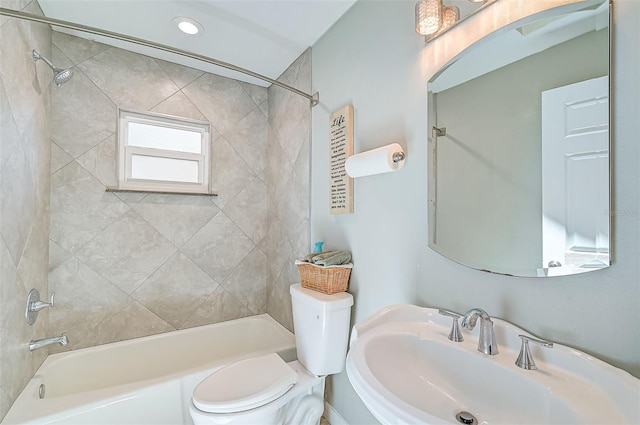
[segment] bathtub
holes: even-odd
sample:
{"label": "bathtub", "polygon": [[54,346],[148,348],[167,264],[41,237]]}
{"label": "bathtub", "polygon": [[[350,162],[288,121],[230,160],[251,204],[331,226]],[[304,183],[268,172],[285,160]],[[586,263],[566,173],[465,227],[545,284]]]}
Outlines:
{"label": "bathtub", "polygon": [[[84,425],[147,424],[190,424],[189,403],[193,389],[202,379],[231,361],[256,355],[277,351],[285,361],[296,360],[294,335],[269,316],[264,314],[231,321],[51,355],[44,362],[10,409],[2,424],[80,424]],[[44,399],[38,396],[42,384],[45,390]]]}

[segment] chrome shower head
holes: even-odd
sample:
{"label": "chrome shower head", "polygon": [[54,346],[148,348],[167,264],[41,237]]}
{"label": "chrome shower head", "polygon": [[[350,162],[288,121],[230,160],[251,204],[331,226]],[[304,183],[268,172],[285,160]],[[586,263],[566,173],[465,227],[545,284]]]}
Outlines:
{"label": "chrome shower head", "polygon": [[74,74],[73,70],[69,69],[61,69],[54,66],[50,61],[34,49],[32,52],[32,57],[34,61],[43,60],[52,70],[54,74],[53,82],[59,87],[63,84],[67,82],[72,78]]}
{"label": "chrome shower head", "polygon": [[67,82],[72,78],[74,74],[73,70],[69,69],[61,69],[55,68],[53,69],[54,73],[54,77],[53,80],[57,87],[59,87],[63,84]]}

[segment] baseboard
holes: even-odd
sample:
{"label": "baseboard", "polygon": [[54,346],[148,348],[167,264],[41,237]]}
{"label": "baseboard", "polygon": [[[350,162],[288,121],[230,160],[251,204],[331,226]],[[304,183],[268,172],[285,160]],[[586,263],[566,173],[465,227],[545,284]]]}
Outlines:
{"label": "baseboard", "polygon": [[345,420],[329,403],[325,401],[325,406],[324,415],[325,417],[331,425],[349,425]]}

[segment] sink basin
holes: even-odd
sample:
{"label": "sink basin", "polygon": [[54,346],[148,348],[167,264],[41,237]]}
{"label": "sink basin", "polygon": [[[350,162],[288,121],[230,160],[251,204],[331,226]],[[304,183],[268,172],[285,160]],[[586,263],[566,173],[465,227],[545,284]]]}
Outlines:
{"label": "sink basin", "polygon": [[626,372],[576,350],[557,344],[551,350],[530,345],[538,370],[522,370],[514,364],[521,346],[519,334],[529,334],[509,323],[498,319],[493,319],[500,354],[489,357],[477,351],[478,327],[473,331],[463,330],[464,341],[456,344],[447,338],[451,325],[451,319],[438,314],[438,310],[408,305],[399,305],[386,308],[353,327],[346,367],[348,377],[354,388],[372,414],[384,424],[460,424],[455,415],[467,411],[481,424],[640,424],[640,381]]}

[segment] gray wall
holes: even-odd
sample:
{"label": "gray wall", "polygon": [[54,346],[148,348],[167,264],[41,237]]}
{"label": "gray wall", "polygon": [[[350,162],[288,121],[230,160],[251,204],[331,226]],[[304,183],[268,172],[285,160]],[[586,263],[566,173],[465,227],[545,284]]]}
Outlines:
{"label": "gray wall", "polygon": [[[613,182],[613,265],[607,269],[581,275],[543,279],[498,276],[470,269],[446,259],[428,248],[427,223],[427,123],[426,83],[436,71],[429,56],[438,52],[445,53],[449,47],[436,40],[431,52],[413,29],[414,1],[360,1],[313,46],[313,89],[319,91],[321,102],[312,111],[311,238],[352,250],[355,261],[349,288],[355,296],[354,321],[360,321],[387,305],[401,303],[443,307],[463,313],[476,305],[541,337],[579,348],[640,377],[640,276],[638,259],[640,255],[640,181],[638,136],[640,128],[637,118],[640,114],[639,57],[638,51],[640,3],[634,0],[615,0],[614,5]],[[404,168],[398,172],[362,178],[355,180],[355,214],[347,216],[330,216],[327,212],[328,187],[328,119],[330,113],[350,103],[355,107],[355,153],[397,142],[405,147],[408,157]],[[376,423],[350,386],[346,373],[331,377],[329,401],[351,425]]]}
{"label": "gray wall", "polygon": [[[27,295],[32,288],[37,288],[45,298],[48,292],[46,258],[48,254],[49,222],[48,218],[50,150],[49,119],[52,72],[43,62],[35,63],[30,57],[33,48],[49,57],[51,53],[51,32],[48,26],[29,23],[1,16],[0,21],[0,282],[0,420],[4,417],[10,406],[46,356],[46,351],[29,352],[27,346],[30,340],[45,337],[49,313],[42,312],[36,324],[28,327],[24,314]],[[42,15],[37,3],[26,1],[4,2],[0,5]]]}

